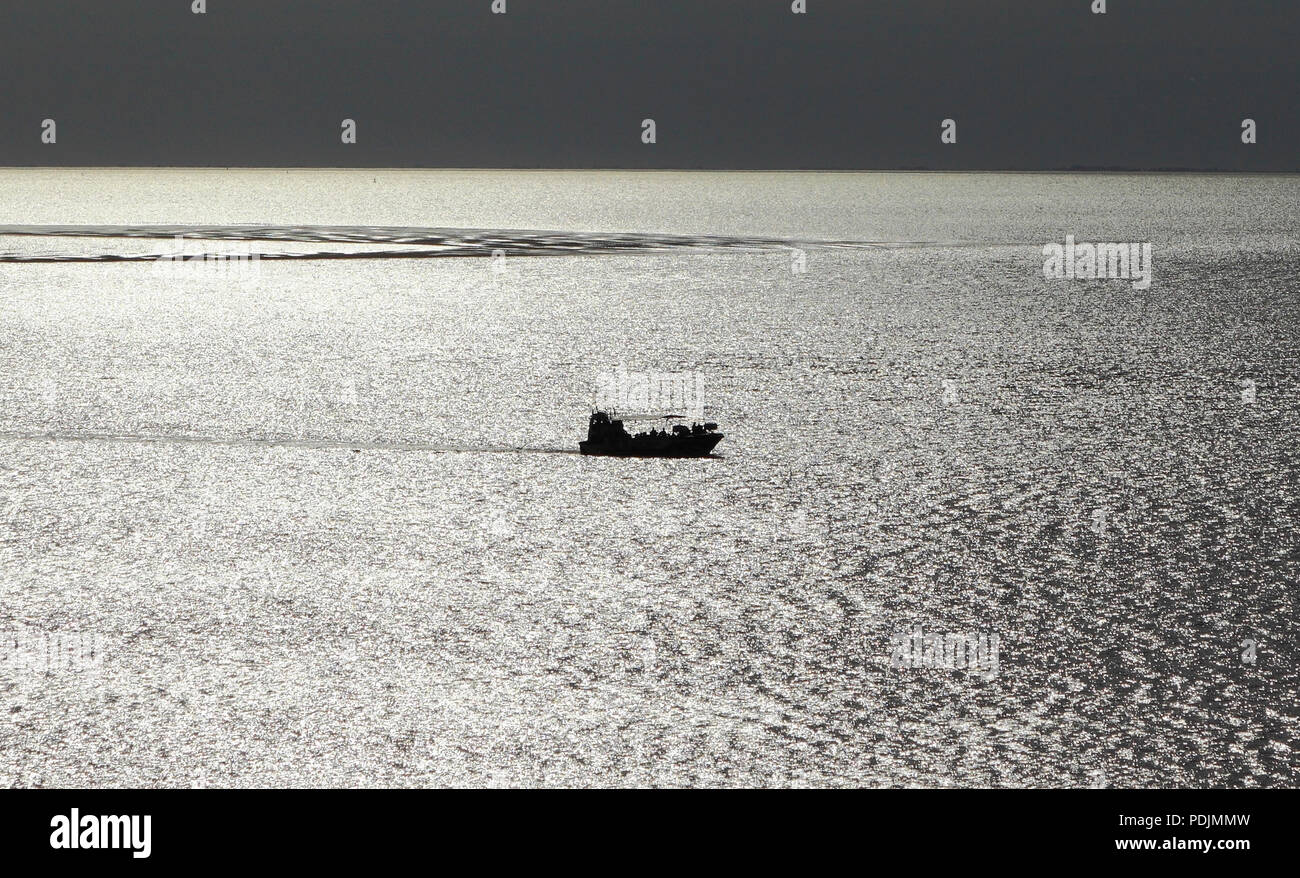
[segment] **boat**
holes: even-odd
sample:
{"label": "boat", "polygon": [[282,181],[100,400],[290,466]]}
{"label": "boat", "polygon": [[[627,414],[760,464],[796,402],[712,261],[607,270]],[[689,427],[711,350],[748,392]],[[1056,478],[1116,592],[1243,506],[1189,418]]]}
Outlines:
{"label": "boat", "polygon": [[[624,419],[598,409],[590,415],[587,439],[579,442],[580,452],[585,455],[628,457],[661,457],[682,458],[707,456],[725,436],[717,430],[717,423],[674,424],[671,430],[666,429],[630,434],[624,426]],[[654,418],[667,421],[683,419],[681,415],[667,415]]]}

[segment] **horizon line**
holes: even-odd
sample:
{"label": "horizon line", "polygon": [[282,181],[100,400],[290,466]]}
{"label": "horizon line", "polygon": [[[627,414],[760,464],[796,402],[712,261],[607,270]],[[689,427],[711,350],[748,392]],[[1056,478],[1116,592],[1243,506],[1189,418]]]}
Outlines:
{"label": "horizon line", "polygon": [[926,168],[700,168],[551,167],[364,166],[293,165],[0,165],[0,170],[237,170],[295,171],[344,170],[365,172],[376,171],[459,171],[508,172],[563,172],[712,173],[759,174],[784,173],[815,173],[838,174],[875,173],[923,174],[1116,174],[1216,175],[1289,176],[1300,175],[1300,170],[1250,170],[1215,168],[1167,168],[1081,167],[1034,169],[948,169]]}

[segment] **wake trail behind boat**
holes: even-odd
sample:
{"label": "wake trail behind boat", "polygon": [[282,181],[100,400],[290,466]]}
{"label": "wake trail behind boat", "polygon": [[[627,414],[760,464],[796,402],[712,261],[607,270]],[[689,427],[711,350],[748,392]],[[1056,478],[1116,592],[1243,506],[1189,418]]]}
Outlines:
{"label": "wake trail behind boat", "polygon": [[313,439],[289,437],[226,437],[117,433],[0,432],[0,441],[86,442],[195,445],[308,448],[315,449],[450,453],[499,453],[578,454],[578,449],[528,446],[486,446],[405,442],[352,441],[335,439]]}

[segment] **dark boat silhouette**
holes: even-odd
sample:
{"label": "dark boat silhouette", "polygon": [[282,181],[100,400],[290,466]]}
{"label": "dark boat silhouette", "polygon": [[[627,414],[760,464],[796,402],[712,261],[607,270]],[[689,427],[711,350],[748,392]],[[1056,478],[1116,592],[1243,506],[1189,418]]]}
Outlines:
{"label": "dark boat silhouette", "polygon": [[[694,424],[690,427],[680,424],[674,425],[671,431],[654,429],[633,435],[627,432],[622,419],[612,418],[610,414],[603,411],[596,411],[590,417],[587,440],[579,442],[581,454],[588,455],[631,457],[702,457],[708,455],[725,436],[717,431],[717,423]],[[679,419],[680,415],[662,416],[666,420]]]}

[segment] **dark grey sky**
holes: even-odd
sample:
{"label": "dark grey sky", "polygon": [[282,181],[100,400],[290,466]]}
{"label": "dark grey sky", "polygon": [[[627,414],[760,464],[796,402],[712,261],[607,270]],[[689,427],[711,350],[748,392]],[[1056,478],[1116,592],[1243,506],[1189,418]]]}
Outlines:
{"label": "dark grey sky", "polygon": [[[807,15],[794,15],[789,0],[510,0],[507,15],[492,15],[489,0],[210,0],[206,15],[194,15],[189,0],[5,0],[0,5],[0,165],[199,165],[338,166],[1043,169],[1075,166],[1194,167],[1300,171],[1300,3],[1295,0],[1108,0],[1106,15],[1091,14],[1092,0],[807,0]],[[1248,116],[1259,123],[1258,144],[1242,145],[1239,125]],[[957,145],[940,144],[940,121],[957,120]],[[340,121],[357,120],[358,144],[340,143]],[[640,120],[656,119],[658,143],[642,145]],[[41,120],[56,119],[58,144],[41,144]]]}

